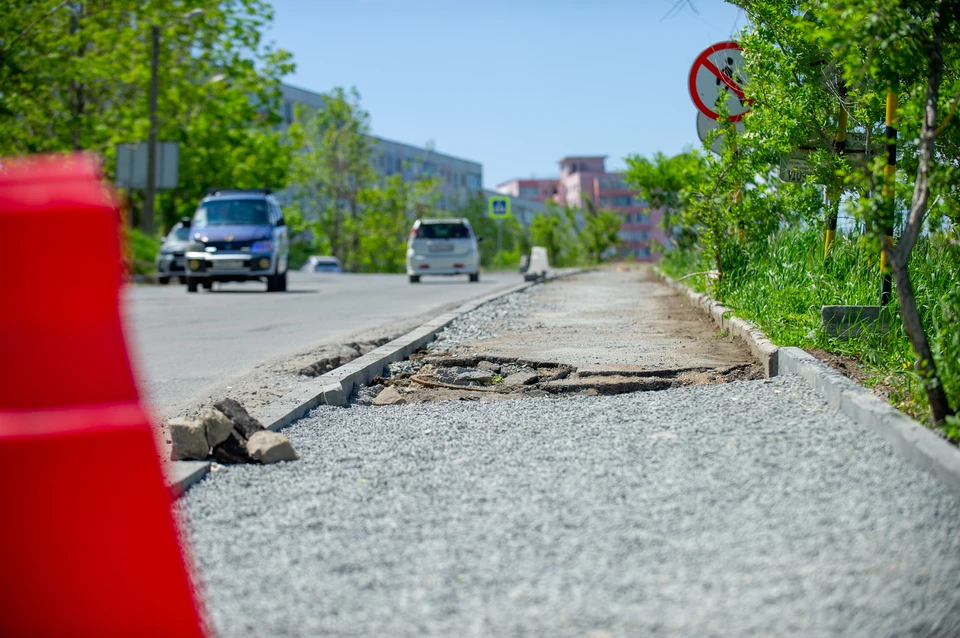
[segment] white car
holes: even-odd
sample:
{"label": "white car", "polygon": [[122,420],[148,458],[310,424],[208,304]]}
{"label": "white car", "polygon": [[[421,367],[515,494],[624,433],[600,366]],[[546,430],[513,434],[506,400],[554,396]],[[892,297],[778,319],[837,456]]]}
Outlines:
{"label": "white car", "polygon": [[415,222],[408,241],[406,264],[410,283],[418,283],[423,275],[468,275],[471,282],[479,282],[480,259],[478,241],[467,219],[450,218],[446,219],[422,219]]}

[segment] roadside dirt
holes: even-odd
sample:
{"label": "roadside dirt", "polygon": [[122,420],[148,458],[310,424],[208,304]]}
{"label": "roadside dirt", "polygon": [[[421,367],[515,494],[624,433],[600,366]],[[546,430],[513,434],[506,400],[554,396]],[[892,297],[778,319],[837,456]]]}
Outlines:
{"label": "roadside dirt", "polygon": [[389,378],[376,380],[357,401],[379,405],[463,400],[490,401],[561,394],[603,395],[762,378],[762,369],[742,343],[719,333],[712,321],[698,312],[644,266],[618,267],[551,282],[536,298],[537,307],[516,317],[514,328],[492,338],[465,342],[445,352],[427,351],[412,357],[410,368]]}

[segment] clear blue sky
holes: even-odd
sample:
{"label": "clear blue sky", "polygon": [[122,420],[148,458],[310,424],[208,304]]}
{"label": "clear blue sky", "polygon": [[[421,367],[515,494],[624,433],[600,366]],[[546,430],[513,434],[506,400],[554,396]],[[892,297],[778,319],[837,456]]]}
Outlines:
{"label": "clear blue sky", "polygon": [[267,38],[294,54],[298,70],[285,81],[320,93],[336,86],[358,87],[375,135],[418,146],[434,140],[437,151],[483,163],[485,187],[515,178],[556,176],[558,159],[566,155],[608,155],[608,168],[621,168],[628,154],[675,153],[699,143],[695,128],[696,112],[687,90],[687,75],[697,54],[712,43],[726,40],[746,22],[738,9],[719,0],[692,0],[696,13],[686,4],[672,13],[676,0],[484,0],[273,0],[276,18]]}

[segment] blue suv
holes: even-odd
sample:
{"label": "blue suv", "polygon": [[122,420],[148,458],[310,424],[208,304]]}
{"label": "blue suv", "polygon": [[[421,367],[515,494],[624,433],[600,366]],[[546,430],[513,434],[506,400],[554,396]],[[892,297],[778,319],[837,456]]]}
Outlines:
{"label": "blue suv", "polygon": [[189,239],[185,255],[187,292],[196,292],[201,285],[208,290],[217,282],[258,280],[266,282],[268,293],[287,290],[288,235],[282,211],[275,197],[267,190],[218,190],[209,192],[201,201],[190,224]]}

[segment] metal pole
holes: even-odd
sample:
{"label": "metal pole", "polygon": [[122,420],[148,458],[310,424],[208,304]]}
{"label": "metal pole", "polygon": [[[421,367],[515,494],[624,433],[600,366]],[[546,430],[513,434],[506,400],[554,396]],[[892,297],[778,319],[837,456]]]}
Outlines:
{"label": "metal pole", "polygon": [[[897,129],[898,92],[896,86],[887,91],[886,108],[886,128],[885,132],[887,156],[887,163],[884,169],[884,208],[886,212],[886,216],[883,222],[883,231],[892,246],[893,241],[895,214],[895,204]],[[881,307],[887,306],[892,296],[892,279],[886,251],[882,250],[880,266],[882,275],[880,302]]]}
{"label": "metal pole", "polygon": [[502,261],[502,235],[501,231],[502,223],[502,219],[496,219],[497,235],[497,258],[498,268],[502,269],[503,266]]}
{"label": "metal pole", "polygon": [[158,63],[160,30],[159,26],[152,26],[151,30],[152,48],[151,73],[149,97],[149,127],[147,169],[147,181],[143,212],[141,220],[141,229],[147,236],[153,236],[154,228],[156,181],[157,125]]}
{"label": "metal pole", "polygon": [[[826,223],[824,257],[828,256],[836,235],[840,198],[842,194],[842,189],[828,187],[825,191]],[[837,119],[837,126],[834,141],[834,147],[841,157],[845,154],[848,120],[848,114],[842,101],[838,108]],[[846,96],[846,89],[845,84],[841,82],[838,88],[842,99]]]}

